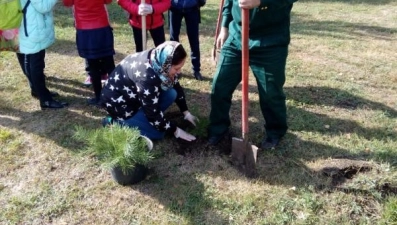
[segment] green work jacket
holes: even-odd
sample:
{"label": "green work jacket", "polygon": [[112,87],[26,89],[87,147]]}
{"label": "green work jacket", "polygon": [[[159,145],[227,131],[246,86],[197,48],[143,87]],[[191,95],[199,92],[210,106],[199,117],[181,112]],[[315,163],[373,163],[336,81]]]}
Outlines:
{"label": "green work jacket", "polygon": [[[296,0],[261,0],[260,6],[249,11],[249,46],[251,50],[254,47],[286,46],[290,41],[290,15],[293,4]],[[222,13],[223,17],[222,22],[223,27],[229,28],[229,37],[234,44],[239,48],[241,48],[241,9],[238,4],[238,0],[225,0]]]}

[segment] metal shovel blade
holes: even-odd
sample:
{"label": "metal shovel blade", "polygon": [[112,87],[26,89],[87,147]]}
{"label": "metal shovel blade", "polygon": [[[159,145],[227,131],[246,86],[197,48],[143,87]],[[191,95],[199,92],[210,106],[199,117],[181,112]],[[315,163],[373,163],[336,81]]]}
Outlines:
{"label": "metal shovel blade", "polygon": [[249,141],[248,134],[248,109],[249,105],[248,96],[248,89],[249,61],[249,50],[248,46],[249,32],[249,9],[241,9],[242,19],[242,81],[242,135],[243,139],[236,138],[232,138],[232,162],[248,177],[256,177],[256,169],[257,147],[252,145]]}
{"label": "metal shovel blade", "polygon": [[231,158],[233,165],[237,166],[238,169],[248,177],[252,178],[256,176],[256,167],[257,155],[258,147],[254,145],[252,145],[246,138],[245,140],[240,138],[233,137],[232,140],[232,147]]}

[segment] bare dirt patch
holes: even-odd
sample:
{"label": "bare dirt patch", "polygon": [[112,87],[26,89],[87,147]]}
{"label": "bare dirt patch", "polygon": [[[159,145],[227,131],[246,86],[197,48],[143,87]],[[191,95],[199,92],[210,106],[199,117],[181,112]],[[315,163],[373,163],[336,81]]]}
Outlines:
{"label": "bare dirt patch", "polygon": [[328,159],[324,161],[319,163],[314,169],[317,173],[330,178],[330,184],[319,187],[317,188],[323,189],[327,189],[331,191],[342,191],[348,193],[353,193],[357,192],[367,194],[373,191],[377,191],[383,195],[397,194],[397,187],[390,183],[386,182],[380,182],[374,185],[373,190],[367,189],[357,188],[357,185],[355,185],[355,178],[361,173],[368,173],[367,176],[370,177],[376,175],[378,173],[379,167],[377,164],[366,161],[351,159],[341,158],[339,159]]}

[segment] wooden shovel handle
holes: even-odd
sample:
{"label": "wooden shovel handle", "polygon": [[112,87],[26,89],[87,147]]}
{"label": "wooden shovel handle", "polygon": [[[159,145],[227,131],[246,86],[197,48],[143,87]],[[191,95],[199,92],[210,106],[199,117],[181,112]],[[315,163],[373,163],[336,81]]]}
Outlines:
{"label": "wooden shovel handle", "polygon": [[242,21],[242,134],[244,139],[247,134],[248,134],[248,108],[249,104],[248,99],[248,86],[249,64],[249,49],[248,45],[249,35],[249,10],[247,9],[241,9]]}
{"label": "wooden shovel handle", "polygon": [[212,59],[215,64],[216,64],[217,47],[216,45],[218,36],[220,32],[221,21],[222,19],[222,14],[224,2],[224,0],[221,0],[219,6],[217,21],[216,26],[214,41],[214,45],[212,51]]}
{"label": "wooden shovel handle", "polygon": [[[141,16],[141,23],[142,39],[142,45],[143,51],[145,51],[147,47],[146,32],[146,16]],[[145,0],[141,0],[141,4],[145,4]]]}

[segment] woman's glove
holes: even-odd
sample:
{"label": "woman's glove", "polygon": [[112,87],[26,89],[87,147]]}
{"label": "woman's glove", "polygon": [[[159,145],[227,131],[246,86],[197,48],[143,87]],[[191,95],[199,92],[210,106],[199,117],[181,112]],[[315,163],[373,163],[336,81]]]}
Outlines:
{"label": "woman's glove", "polygon": [[184,116],[185,114],[184,119],[187,120],[195,126],[196,126],[196,122],[195,121],[199,122],[199,119],[193,115],[188,111],[185,111],[184,114]]}
{"label": "woman's glove", "polygon": [[178,127],[174,133],[174,135],[176,138],[180,138],[183,139],[187,141],[191,141],[196,140],[196,137],[190,134],[179,128]]}
{"label": "woman's glove", "polygon": [[142,16],[145,16],[154,12],[153,11],[152,5],[148,4],[144,3],[146,4],[140,4],[138,8],[138,14]]}

